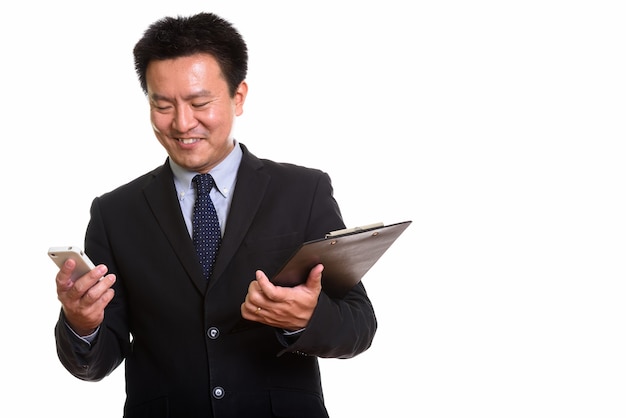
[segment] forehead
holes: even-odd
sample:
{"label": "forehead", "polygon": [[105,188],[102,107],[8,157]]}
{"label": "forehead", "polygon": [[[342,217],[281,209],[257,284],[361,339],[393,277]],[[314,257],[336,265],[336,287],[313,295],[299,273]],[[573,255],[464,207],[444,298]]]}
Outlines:
{"label": "forehead", "polygon": [[205,89],[209,87],[213,90],[221,85],[225,86],[226,83],[217,60],[212,56],[208,54],[194,54],[194,55],[163,60],[150,61],[146,71],[146,80],[149,91],[171,90],[190,89],[201,88]]}

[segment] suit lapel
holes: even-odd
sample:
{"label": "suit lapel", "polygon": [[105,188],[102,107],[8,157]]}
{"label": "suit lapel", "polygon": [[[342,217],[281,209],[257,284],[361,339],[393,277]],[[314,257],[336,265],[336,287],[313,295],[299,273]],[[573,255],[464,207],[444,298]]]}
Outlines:
{"label": "suit lapel", "polygon": [[144,189],[144,194],[152,212],[184,268],[192,279],[199,291],[204,294],[207,284],[202,275],[202,270],[195,253],[195,249],[187,231],[176,194],[172,173],[167,161],[162,167],[156,170],[153,180]]}
{"label": "suit lapel", "polygon": [[209,287],[220,279],[228,264],[241,244],[251,224],[260,205],[269,181],[269,176],[262,171],[263,163],[248,151],[244,145],[240,144],[243,151],[243,157],[238,172],[235,192],[229,213],[225,233],[217,257]]}
{"label": "suit lapel", "polygon": [[[243,157],[238,171],[235,192],[228,216],[226,228],[209,284],[211,286],[218,281],[241,244],[251,224],[260,205],[267,186],[269,182],[269,176],[262,172],[263,163],[248,151],[244,145],[240,144],[243,150]],[[202,270],[197,258],[193,244],[188,234],[176,195],[172,172],[167,161],[164,165],[155,171],[153,180],[143,189],[146,199],[151,210],[180,261],[200,292],[204,294],[207,288],[207,284],[202,274]]]}

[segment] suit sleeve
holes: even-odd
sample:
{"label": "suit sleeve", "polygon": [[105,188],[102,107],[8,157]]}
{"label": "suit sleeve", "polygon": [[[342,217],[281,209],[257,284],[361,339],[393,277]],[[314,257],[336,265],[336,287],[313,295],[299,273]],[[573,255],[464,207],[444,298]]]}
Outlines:
{"label": "suit sleeve", "polygon": [[63,313],[61,313],[55,327],[55,335],[57,347],[57,354],[62,365],[74,376],[82,380],[89,381],[99,381],[116,369],[122,361],[120,357],[117,361],[109,362],[103,361],[102,357],[103,351],[99,348],[104,345],[99,343],[100,329],[95,340],[90,344],[77,337],[67,326],[65,320]]}
{"label": "suit sleeve", "polygon": [[371,345],[377,329],[377,322],[373,308],[362,284],[358,283],[343,299],[332,299],[322,291],[320,295],[316,309],[306,329],[293,344],[283,350],[280,354],[287,352],[296,352],[301,354],[312,355],[324,358],[351,358],[367,350]]}
{"label": "suit sleeve", "polygon": [[[107,307],[105,311],[105,318],[98,331],[96,339],[90,344],[80,339],[68,329],[62,311],[55,327],[57,354],[62,364],[71,374],[80,379],[88,381],[99,381],[108,375],[120,365],[129,349],[130,345],[125,318],[123,288],[116,283],[114,287],[116,293],[115,297]],[[113,260],[106,248],[106,241],[98,204],[98,199],[94,199],[91,209],[91,216],[86,239],[86,250],[96,264],[105,263],[111,272],[116,272]]]}
{"label": "suit sleeve", "polygon": [[[294,352],[326,358],[351,358],[367,350],[371,345],[377,329],[377,319],[371,302],[362,283],[359,283],[341,298],[334,298],[325,293],[323,289],[312,317],[304,332],[297,337],[294,342],[279,353]],[[313,201],[313,207],[311,213],[310,232],[313,237],[319,237],[330,231],[345,228],[338,206],[333,196],[331,181],[328,175],[324,174],[320,179]]]}

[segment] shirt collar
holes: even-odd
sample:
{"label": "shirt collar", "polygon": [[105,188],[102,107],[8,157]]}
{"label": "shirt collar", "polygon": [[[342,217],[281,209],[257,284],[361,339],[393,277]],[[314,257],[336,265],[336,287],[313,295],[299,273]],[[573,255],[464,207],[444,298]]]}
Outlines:
{"label": "shirt collar", "polygon": [[[234,139],[234,147],[227,157],[209,172],[214,180],[216,189],[227,199],[234,188],[238,169],[242,158],[243,153],[237,141]],[[188,193],[190,189],[194,190],[192,182],[193,177],[198,173],[187,170],[182,167],[169,158],[170,165],[174,176],[174,180],[178,195],[181,197]]]}

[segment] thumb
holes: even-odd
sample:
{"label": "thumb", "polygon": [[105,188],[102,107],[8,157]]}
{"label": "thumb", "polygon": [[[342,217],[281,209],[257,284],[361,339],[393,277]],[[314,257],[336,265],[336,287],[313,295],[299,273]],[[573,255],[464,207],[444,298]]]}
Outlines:
{"label": "thumb", "polygon": [[305,286],[313,290],[316,290],[321,288],[322,273],[324,268],[323,264],[318,264],[313,267],[309,273],[308,277],[306,281]]}

